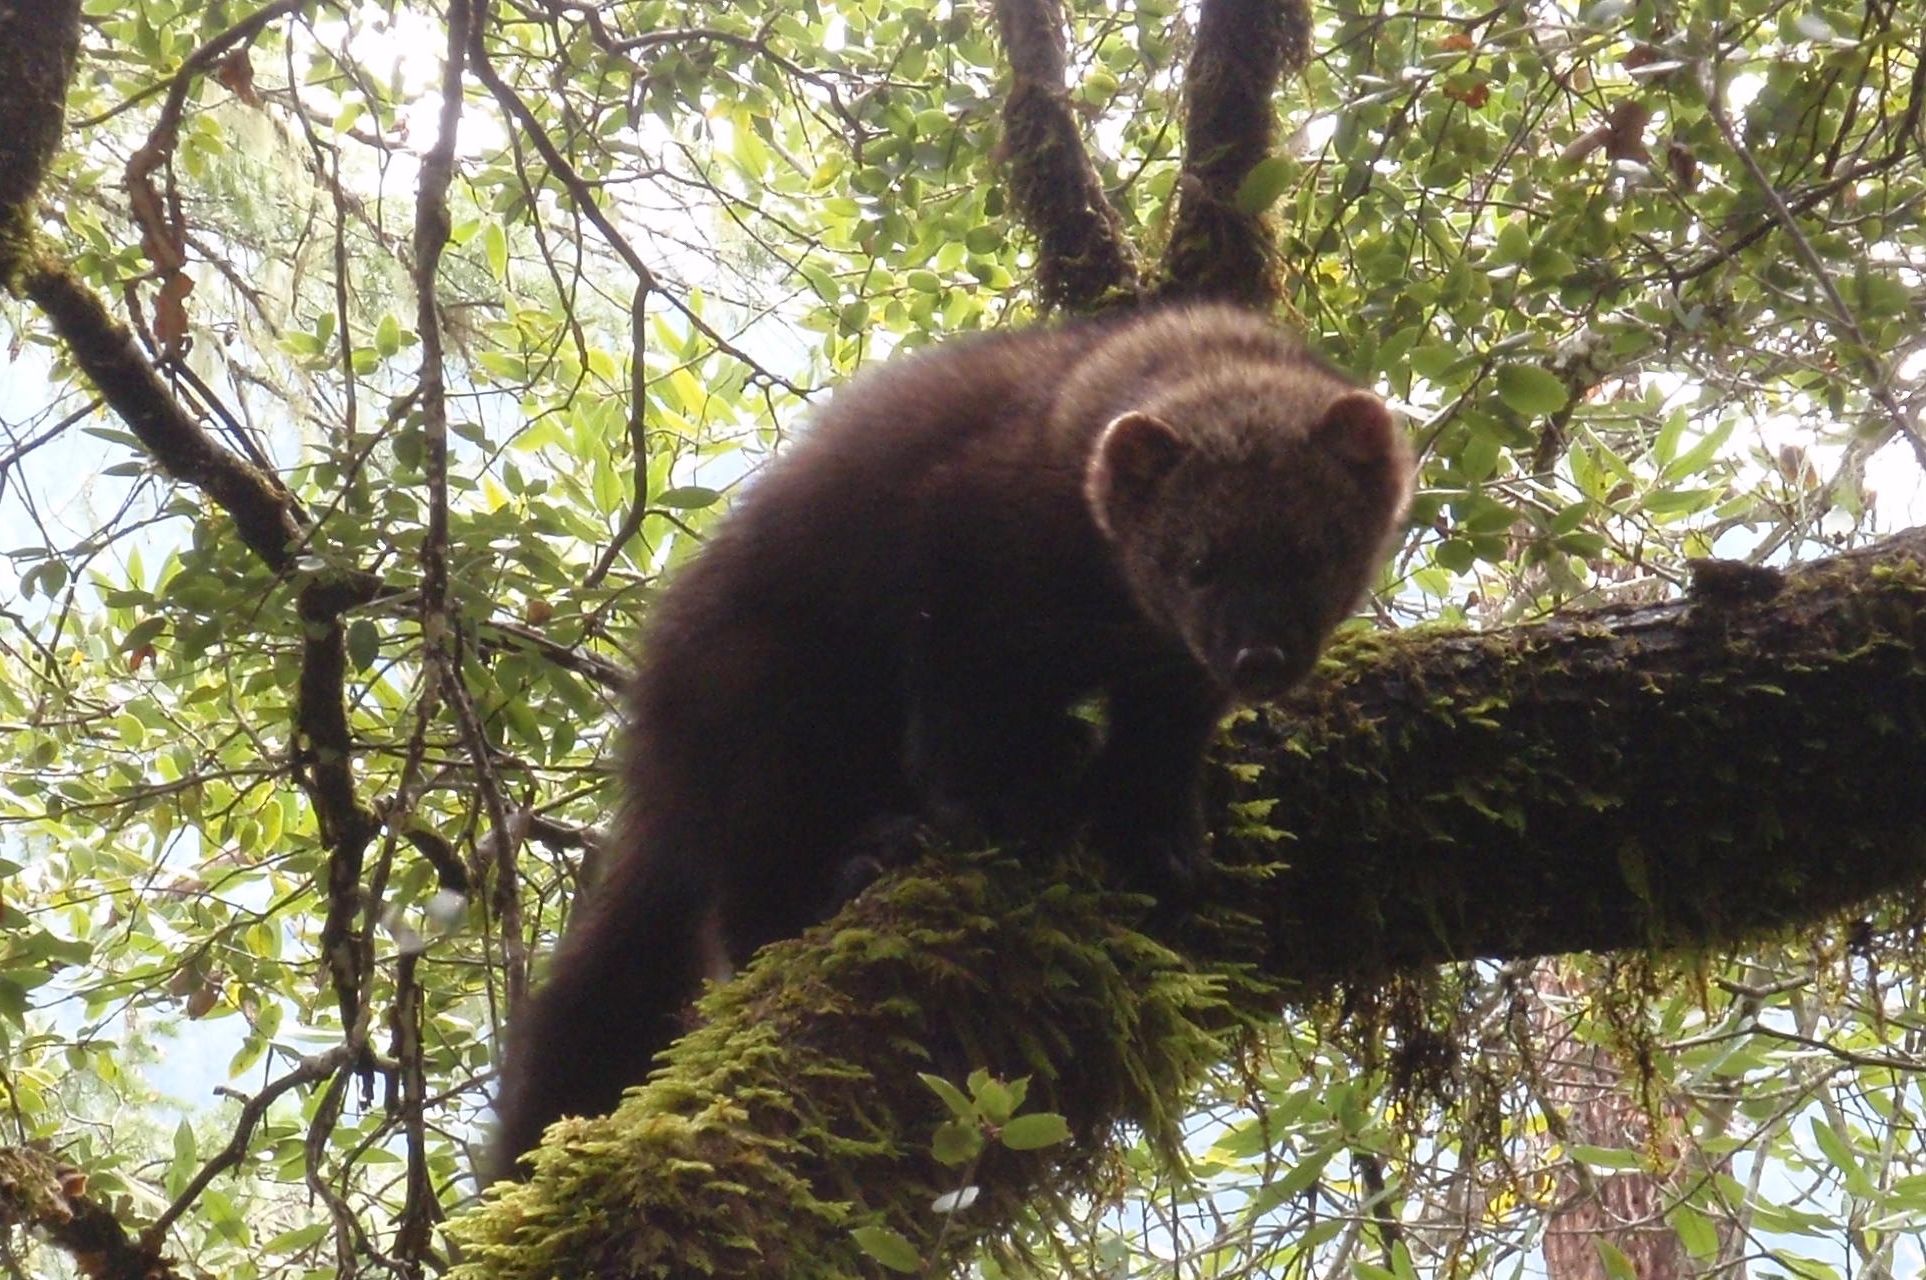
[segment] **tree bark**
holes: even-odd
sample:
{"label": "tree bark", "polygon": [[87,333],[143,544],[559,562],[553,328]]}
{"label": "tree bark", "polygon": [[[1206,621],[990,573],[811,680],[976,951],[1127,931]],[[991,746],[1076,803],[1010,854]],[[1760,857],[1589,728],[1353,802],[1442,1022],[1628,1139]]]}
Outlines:
{"label": "tree bark", "polygon": [[0,93],[0,222],[0,234],[11,236],[20,232],[46,169],[56,151],[62,134],[65,95],[78,49],[81,6],[73,0],[0,0],[0,70],[6,71],[6,91]]}
{"label": "tree bark", "polygon": [[1640,1280],[1683,1280],[1716,1273],[1720,1280],[1747,1280],[1742,1225],[1730,1217],[1711,1217],[1709,1225],[1718,1243],[1717,1260],[1696,1261],[1668,1215],[1710,1171],[1730,1175],[1731,1157],[1709,1158],[1691,1128],[1684,1103],[1672,1096],[1642,1104],[1623,1048],[1582,1040],[1559,1010],[1586,997],[1592,982],[1556,959],[1537,964],[1527,999],[1540,1056],[1530,1067],[1546,1125],[1545,1146],[1578,1144],[1631,1153],[1650,1153],[1670,1166],[1664,1175],[1648,1168],[1593,1172],[1575,1159],[1558,1160],[1552,1167],[1553,1188],[1542,1243],[1546,1280],[1614,1280],[1606,1250],[1614,1250]]}
{"label": "tree bark", "polygon": [[1252,716],[1233,730],[1234,757],[1263,770],[1244,798],[1276,800],[1266,822],[1293,834],[1277,851],[1290,865],[1263,898],[1273,948],[1266,971],[1303,980],[1366,977],[1442,961],[1660,945],[1714,946],[1827,917],[1871,896],[1916,885],[1926,868],[1926,688],[1916,652],[1926,580],[1926,530],[1786,573],[1704,561],[1688,594],[1667,604],[1573,612],[1542,624],[1486,634],[1418,633],[1352,648],[1342,675],[1297,694],[1279,715]]}

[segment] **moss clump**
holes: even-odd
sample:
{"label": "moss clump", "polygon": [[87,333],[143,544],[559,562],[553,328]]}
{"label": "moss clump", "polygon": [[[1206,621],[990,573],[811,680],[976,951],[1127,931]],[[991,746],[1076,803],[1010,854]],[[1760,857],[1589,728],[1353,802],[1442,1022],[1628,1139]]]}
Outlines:
{"label": "moss clump", "polygon": [[[1136,1123],[1168,1158],[1178,1155],[1183,1102],[1189,1088],[1277,1005],[1277,997],[1235,963],[1201,971],[1138,926],[1146,901],[1106,888],[1079,856],[940,856],[871,889],[833,921],[796,940],[767,948],[743,975],[710,993],[700,1007],[708,1021],[672,1049],[662,1070],[609,1118],[561,1123],[538,1153],[530,1182],[507,1188],[455,1228],[471,1276],[883,1275],[857,1243],[854,1227],[882,1226],[906,1239],[937,1274],[983,1245],[1013,1245],[1012,1225],[1034,1204],[1063,1203],[1092,1188],[1117,1120]],[[1062,1114],[1070,1141],[1033,1152],[990,1144],[966,1173],[932,1158],[931,1138],[949,1113],[919,1075],[929,1071],[959,1083],[979,1067],[1002,1079],[1030,1078],[1024,1110]],[[1236,951],[1241,922],[1207,913],[1185,928],[1217,937],[1219,954]],[[930,1204],[965,1181],[979,1189],[973,1205],[945,1220]]]}

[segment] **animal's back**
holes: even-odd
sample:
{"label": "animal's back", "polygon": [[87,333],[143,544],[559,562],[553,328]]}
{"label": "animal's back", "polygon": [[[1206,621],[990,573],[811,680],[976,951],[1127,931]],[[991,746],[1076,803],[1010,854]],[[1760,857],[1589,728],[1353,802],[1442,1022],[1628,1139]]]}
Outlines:
{"label": "animal's back", "polygon": [[956,341],[886,365],[840,390],[792,448],[755,480],[715,536],[679,574],[650,619],[631,707],[630,799],[645,837],[623,855],[648,857],[653,817],[688,806],[730,814],[729,829],[753,825],[756,809],[795,815],[786,825],[807,844],[833,843],[850,823],[891,806],[906,813],[899,762],[908,638],[951,529],[929,527],[946,516],[944,473],[987,442],[1007,441],[1019,454],[1038,452],[1057,371],[1091,341],[1091,334],[1074,330],[1046,335],[995,335]]}

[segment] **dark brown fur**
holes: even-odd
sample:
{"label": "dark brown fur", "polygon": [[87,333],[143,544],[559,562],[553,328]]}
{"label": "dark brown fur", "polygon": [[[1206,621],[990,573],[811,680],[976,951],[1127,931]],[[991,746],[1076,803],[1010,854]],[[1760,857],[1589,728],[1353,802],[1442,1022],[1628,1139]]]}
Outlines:
{"label": "dark brown fur", "polygon": [[[623,814],[607,877],[559,948],[548,981],[512,1026],[499,1105],[504,1166],[561,1114],[601,1114],[645,1074],[706,974],[802,929],[837,905],[854,849],[895,817],[966,818],[990,835],[1057,833],[1088,817],[1090,838],[1126,876],[1154,892],[1182,892],[1203,854],[1198,782],[1205,740],[1230,701],[1280,692],[1308,672],[1323,641],[1369,585],[1408,490],[1409,456],[1386,410],[1258,317],[1206,305],[947,344],[859,378],[832,400],[811,432],[763,475],[654,611],[634,689]],[[1105,699],[1102,741],[1069,710],[1094,694]]]}

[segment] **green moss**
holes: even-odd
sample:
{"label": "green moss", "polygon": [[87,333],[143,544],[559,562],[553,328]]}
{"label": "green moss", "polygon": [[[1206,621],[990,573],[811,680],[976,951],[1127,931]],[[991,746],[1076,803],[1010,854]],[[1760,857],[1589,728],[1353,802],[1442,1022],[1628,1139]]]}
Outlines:
{"label": "green moss", "polygon": [[[536,1157],[535,1175],[454,1227],[472,1276],[876,1274],[850,1229],[882,1225],[911,1241],[926,1259],[958,1258],[981,1246],[1015,1248],[1010,1226],[1033,1204],[1062,1204],[1091,1189],[1118,1118],[1136,1124],[1173,1165],[1180,1160],[1183,1101],[1206,1067],[1229,1056],[1277,1006],[1277,992],[1238,962],[1199,968],[1135,924],[1145,900],[1106,889],[1078,857],[942,857],[869,890],[833,924],[768,950],[740,978],[711,992],[701,1005],[708,1021],[673,1049],[662,1072],[607,1119],[563,1122]],[[917,1074],[928,1070],[957,1081],[979,1066],[1004,1079],[1031,1078],[1026,1110],[1055,1111],[1069,1121],[1070,1144],[1034,1153],[992,1149],[968,1175],[981,1194],[969,1211],[946,1222],[928,1206],[961,1176],[933,1159],[928,1146],[945,1111]],[[1186,927],[1224,939],[1250,925],[1208,914]]]}

